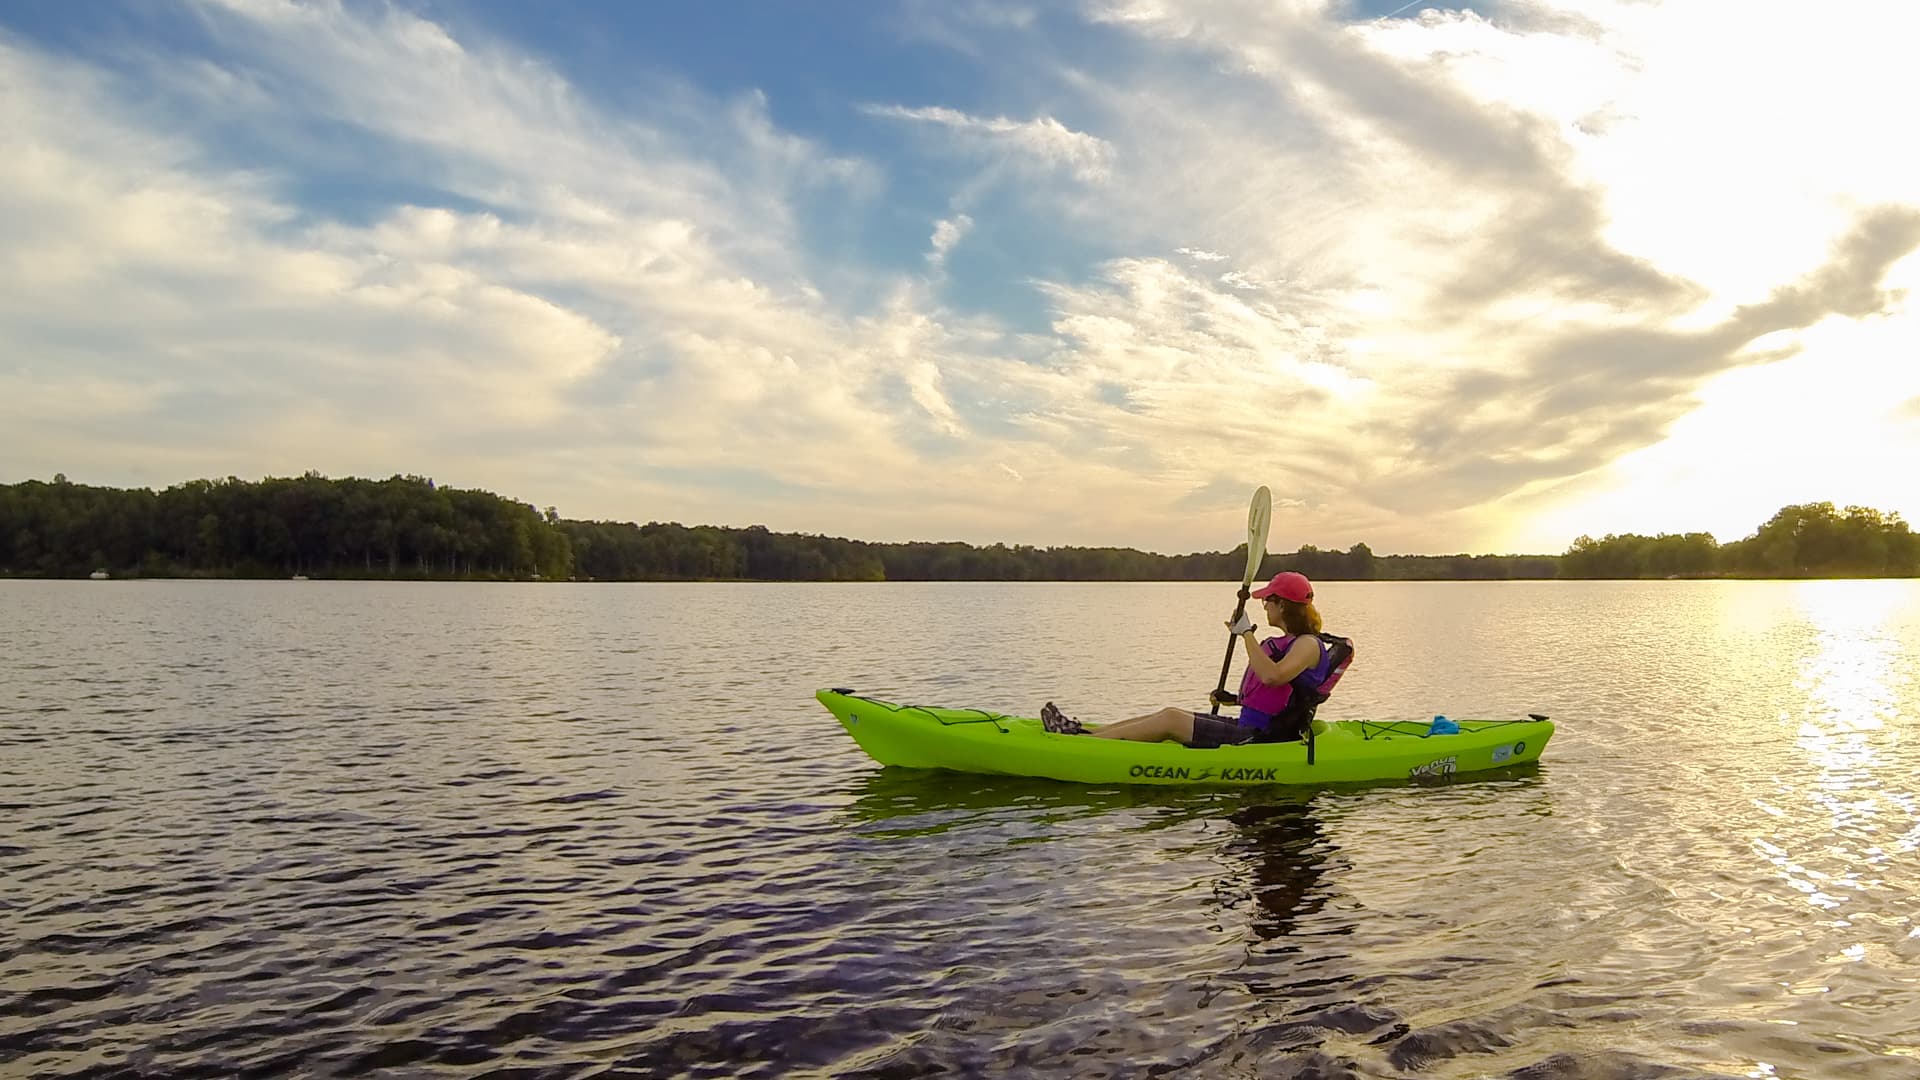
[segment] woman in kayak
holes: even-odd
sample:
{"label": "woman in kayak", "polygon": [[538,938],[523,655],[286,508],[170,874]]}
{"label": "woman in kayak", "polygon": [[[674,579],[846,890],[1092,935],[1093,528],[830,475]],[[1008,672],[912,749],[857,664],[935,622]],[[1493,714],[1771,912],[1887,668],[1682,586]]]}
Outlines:
{"label": "woman in kayak", "polygon": [[1317,706],[1342,675],[1353,654],[1350,640],[1322,633],[1322,619],[1313,604],[1314,590],[1305,575],[1283,571],[1250,595],[1261,600],[1267,622],[1285,633],[1262,641],[1255,636],[1253,620],[1245,613],[1228,625],[1245,647],[1248,665],[1239,694],[1215,693],[1218,704],[1240,704],[1238,720],[1173,707],[1090,730],[1062,713],[1051,701],[1044,705],[1040,716],[1047,732],[1151,742],[1173,739],[1193,748],[1209,748],[1255,742],[1293,741],[1302,738]]}

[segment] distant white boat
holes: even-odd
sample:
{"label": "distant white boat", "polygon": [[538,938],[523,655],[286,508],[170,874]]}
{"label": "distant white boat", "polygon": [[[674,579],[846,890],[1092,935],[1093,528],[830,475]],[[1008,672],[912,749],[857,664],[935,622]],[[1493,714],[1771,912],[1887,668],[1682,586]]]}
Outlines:
{"label": "distant white boat", "polygon": [[306,581],[310,580],[309,577],[303,574],[295,574],[289,579],[293,581]]}
{"label": "distant white boat", "polygon": [[88,576],[92,580],[109,580],[110,574],[103,569],[97,569]]}

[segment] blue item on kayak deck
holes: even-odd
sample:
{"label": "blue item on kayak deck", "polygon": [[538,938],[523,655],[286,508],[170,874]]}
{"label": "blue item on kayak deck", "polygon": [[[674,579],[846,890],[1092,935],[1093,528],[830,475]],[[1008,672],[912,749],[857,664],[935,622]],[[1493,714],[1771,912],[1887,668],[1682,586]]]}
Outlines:
{"label": "blue item on kayak deck", "polygon": [[1433,720],[1428,730],[1427,735],[1449,735],[1460,734],[1461,730],[1458,724],[1450,720],[1443,715],[1436,715]]}

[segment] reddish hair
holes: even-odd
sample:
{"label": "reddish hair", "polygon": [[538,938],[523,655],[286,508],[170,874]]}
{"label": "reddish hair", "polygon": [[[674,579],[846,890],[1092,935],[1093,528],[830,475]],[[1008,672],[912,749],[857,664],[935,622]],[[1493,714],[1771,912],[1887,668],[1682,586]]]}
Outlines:
{"label": "reddish hair", "polygon": [[1323,624],[1322,618],[1311,601],[1299,602],[1278,598],[1281,625],[1290,635],[1317,634],[1321,631]]}

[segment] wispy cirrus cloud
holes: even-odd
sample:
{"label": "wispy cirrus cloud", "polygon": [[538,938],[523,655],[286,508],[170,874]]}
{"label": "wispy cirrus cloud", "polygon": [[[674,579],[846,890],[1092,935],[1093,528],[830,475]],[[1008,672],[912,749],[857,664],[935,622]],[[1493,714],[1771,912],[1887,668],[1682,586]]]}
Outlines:
{"label": "wispy cirrus cloud", "polygon": [[1113,166],[1114,148],[1098,137],[1070,129],[1050,115],[1023,121],[999,117],[979,117],[941,106],[911,107],[896,105],[869,105],[862,110],[875,117],[906,121],[947,130],[967,144],[1000,153],[1013,162],[1061,169],[1085,183],[1099,183],[1109,178]]}

